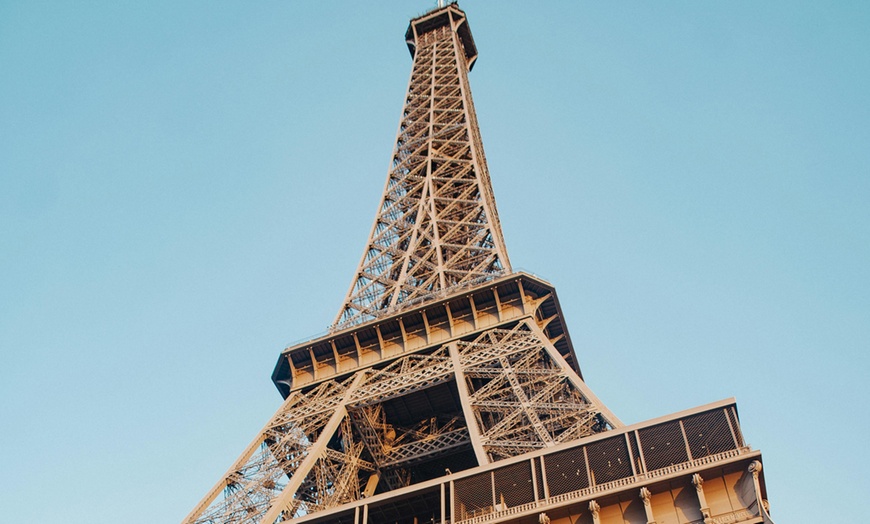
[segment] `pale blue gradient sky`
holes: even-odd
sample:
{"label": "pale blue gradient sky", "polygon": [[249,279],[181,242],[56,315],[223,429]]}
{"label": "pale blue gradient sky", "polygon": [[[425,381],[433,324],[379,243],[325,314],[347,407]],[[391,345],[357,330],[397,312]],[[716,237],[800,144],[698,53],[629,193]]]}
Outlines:
{"label": "pale blue gradient sky", "polygon": [[[0,509],[2,522],[177,523],[227,468],[281,402],[268,377],[283,345],[320,332],[334,319],[363,247],[383,185],[411,63],[403,38],[407,20],[435,2],[0,2]],[[863,2],[538,2],[470,0],[463,2],[481,55],[470,79],[512,263],[549,279],[557,288],[587,381],[612,410],[629,424],[735,395],[747,439],[763,451],[773,516],[780,524],[861,521],[868,484],[867,419],[870,330],[870,4]]]}

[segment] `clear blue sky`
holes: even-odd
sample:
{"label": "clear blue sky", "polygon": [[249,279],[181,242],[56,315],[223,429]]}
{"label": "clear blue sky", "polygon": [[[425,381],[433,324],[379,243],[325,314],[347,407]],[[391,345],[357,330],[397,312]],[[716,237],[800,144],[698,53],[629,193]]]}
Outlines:
{"label": "clear blue sky", "polygon": [[[411,64],[403,37],[408,20],[435,2],[168,2],[0,2],[0,501],[3,522],[178,523],[219,477],[279,405],[280,397],[268,378],[283,346],[324,330],[337,312],[364,245],[386,173]],[[589,385],[629,424],[735,395],[749,443],[763,451],[773,515],[779,524],[862,521],[867,490],[870,313],[870,2],[548,2],[468,0],[464,3],[481,56],[470,78],[512,263],[555,283]]]}

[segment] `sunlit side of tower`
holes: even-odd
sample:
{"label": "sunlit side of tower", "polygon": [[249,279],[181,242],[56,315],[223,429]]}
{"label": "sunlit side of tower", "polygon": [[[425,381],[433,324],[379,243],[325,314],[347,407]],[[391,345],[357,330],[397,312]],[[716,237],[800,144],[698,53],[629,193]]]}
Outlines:
{"label": "sunlit side of tower", "polygon": [[189,524],[297,522],[355,524],[490,523],[769,523],[760,455],[745,444],[733,400],[726,400],[626,427],[585,385],[553,285],[537,277],[511,269],[498,217],[467,76],[478,56],[465,13],[452,3],[412,20],[405,38],[414,61],[391,165],[371,234],[345,300],[328,335],[283,350],[272,377],[285,400],[278,411],[184,521]]}

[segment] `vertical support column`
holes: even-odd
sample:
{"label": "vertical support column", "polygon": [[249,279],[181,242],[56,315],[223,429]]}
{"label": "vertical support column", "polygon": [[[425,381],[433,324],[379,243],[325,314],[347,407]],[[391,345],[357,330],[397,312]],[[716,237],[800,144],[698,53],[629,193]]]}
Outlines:
{"label": "vertical support column", "polygon": [[522,310],[524,315],[530,315],[534,313],[533,308],[530,307],[529,302],[529,298],[525,293],[523,282],[521,278],[516,280],[519,290],[522,306]]}
{"label": "vertical support column", "polygon": [[532,478],[533,492],[534,499],[536,503],[540,500],[535,463],[535,459],[531,458],[529,461],[530,465]]}
{"label": "vertical support column", "polygon": [[428,194],[430,220],[433,222],[432,232],[434,237],[433,242],[435,247],[437,268],[440,288],[442,290],[447,288],[446,271],[438,224],[438,214],[436,206],[436,193],[433,181],[433,166],[432,166],[434,154],[433,141],[436,133],[434,129],[435,116],[436,84],[438,80],[436,76],[437,67],[437,54],[433,59],[432,74],[433,80],[431,84],[429,122],[429,133],[427,158],[426,167],[426,183]]}
{"label": "vertical support column", "polygon": [[450,337],[456,337],[458,334],[449,302],[445,302],[444,305],[447,316],[450,333]]}
{"label": "vertical support column", "polygon": [[679,420],[679,424],[684,442],[687,455],[689,461],[693,460],[693,458],[686,431],[684,425],[683,420]]}
{"label": "vertical support column", "polygon": [[545,457],[541,456],[540,458],[542,477],[544,495],[545,499],[549,499],[550,495],[548,486],[546,469],[545,462]]}
{"label": "vertical support column", "polygon": [[426,344],[429,345],[433,343],[433,338],[431,328],[426,311],[422,309],[421,314],[424,324],[426,339]]}
{"label": "vertical support column", "polygon": [[641,463],[644,475],[645,475],[648,470],[645,460],[645,457],[643,451],[643,444],[639,436],[639,432],[636,430],[632,433],[634,433],[634,438],[638,445],[638,451],[641,459]]}
{"label": "vertical support column", "polygon": [[455,495],[455,487],[454,482],[451,478],[450,483],[449,489],[450,497],[450,521],[452,522],[458,520],[462,516],[457,517],[454,513],[457,505]]}
{"label": "vertical support column", "polygon": [[461,362],[458,346],[456,342],[451,342],[448,346],[448,350],[451,357],[457,388],[464,417],[471,441],[473,449],[479,465],[485,465],[489,463],[489,458],[483,446],[482,438],[475,413],[468,392],[464,373]]}
{"label": "vertical support column", "polygon": [[490,472],[491,481],[492,503],[494,511],[496,511],[497,503],[497,497],[495,481],[494,475],[494,471]]}
{"label": "vertical support column", "polygon": [[[386,355],[386,345],[379,324],[375,324],[375,330],[377,335],[378,341],[379,353],[382,358]],[[359,366],[363,366],[362,352],[358,350],[358,362]]]}
{"label": "vertical support column", "polygon": [[732,426],[732,430],[735,434],[735,438],[738,444],[738,447],[746,446],[745,440],[743,437],[742,432],[739,425],[739,420],[737,416],[736,410],[736,406],[732,405],[729,409],[730,409],[729,421],[729,425]]}
{"label": "vertical support column", "polygon": [[630,440],[630,433],[627,433],[624,435],[627,448],[627,451],[629,456],[632,469],[632,474],[637,477],[638,472],[636,467],[635,460]]}
{"label": "vertical support column", "polygon": [[695,487],[699,501],[700,511],[704,520],[705,524],[711,522],[711,514],[703,489],[703,478],[697,473],[692,476],[692,483]]}
{"label": "vertical support column", "polygon": [[742,446],[738,440],[736,431],[732,424],[731,419],[728,412],[728,408],[723,408],[724,415],[730,431],[732,437],[735,445],[735,449],[738,449]]}
{"label": "vertical support column", "polygon": [[762,469],[762,464],[757,460],[753,460],[748,467],[748,472],[752,475],[758,510],[758,515],[763,517],[765,523],[772,522],[772,521],[768,513],[767,501],[763,499],[760,484],[760,473]]}
{"label": "vertical support column", "polygon": [[441,524],[446,524],[447,520],[446,519],[446,505],[445,488],[445,484],[441,482],[440,487],[440,506],[441,520]]}
{"label": "vertical support column", "polygon": [[408,349],[408,341],[409,341],[402,316],[397,319],[399,325],[402,339],[402,352],[406,352]]}
{"label": "vertical support column", "polygon": [[600,513],[600,506],[595,500],[589,501],[589,510],[592,516],[593,524],[601,524],[600,516],[599,511]]}
{"label": "vertical support column", "polygon": [[596,480],[594,479],[594,475],[591,469],[588,457],[587,448],[588,447],[584,446],[583,451],[585,467],[587,477],[588,487],[596,485]]}
{"label": "vertical support column", "polygon": [[468,298],[472,314],[472,318],[473,324],[474,329],[477,330],[481,328],[479,315],[475,303],[473,294],[469,294]]}
{"label": "vertical support column", "polygon": [[646,487],[642,487],[639,495],[643,502],[646,516],[647,522],[646,524],[656,524],[654,517],[653,511],[651,505],[651,493]]}
{"label": "vertical support column", "polygon": [[496,306],[498,321],[501,322],[504,320],[501,301],[499,297],[498,287],[496,286],[492,288],[492,290]]}

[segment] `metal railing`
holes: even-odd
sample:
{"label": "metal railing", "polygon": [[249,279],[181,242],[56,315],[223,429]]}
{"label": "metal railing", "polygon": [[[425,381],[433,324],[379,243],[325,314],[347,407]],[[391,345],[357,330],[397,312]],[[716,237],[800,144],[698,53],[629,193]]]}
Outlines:
{"label": "metal railing", "polygon": [[[437,483],[423,483],[418,490],[403,491],[401,498],[417,496],[427,493],[431,504],[419,504],[419,515],[402,515],[412,522],[415,517],[420,522],[448,522],[454,524],[482,524],[529,512],[536,509],[557,506],[606,493],[644,486],[652,480],[732,460],[752,452],[744,443],[737,423],[736,410],[733,404],[720,403],[705,410],[612,431],[579,441],[575,445],[529,453],[526,458],[517,457],[504,464],[496,463],[483,472],[458,473]],[[390,513],[384,509],[396,504],[387,493],[367,501],[358,501],[359,510],[368,505],[369,510]]]}
{"label": "metal railing", "polygon": [[[486,522],[521,513],[537,507],[556,505],[637,484],[641,485],[653,479],[735,458],[750,451],[741,440],[738,428],[733,427],[733,405],[671,420],[547,454],[523,463],[510,465],[513,490],[502,488],[497,481],[502,468],[454,481],[451,522],[473,524]],[[491,489],[481,490],[487,476],[492,478]],[[533,486],[536,492],[519,490],[516,486]],[[542,473],[538,478],[532,471],[539,467]]]}

